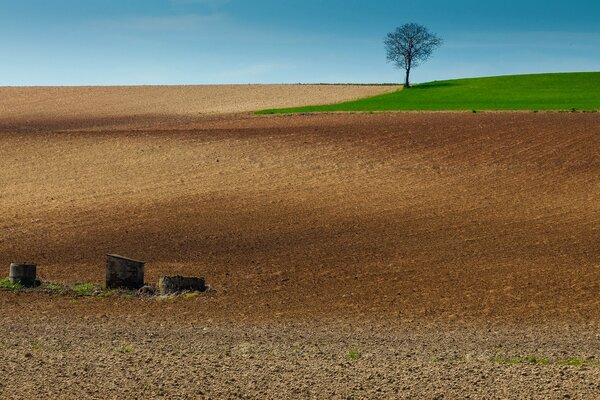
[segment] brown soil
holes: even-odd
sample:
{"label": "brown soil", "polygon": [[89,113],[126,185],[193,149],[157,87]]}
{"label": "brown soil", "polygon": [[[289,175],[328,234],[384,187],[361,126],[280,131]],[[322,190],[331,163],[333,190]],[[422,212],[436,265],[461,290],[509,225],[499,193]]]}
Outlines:
{"label": "brown soil", "polygon": [[[41,294],[0,292],[1,320],[0,372],[13,378],[0,384],[2,396],[26,397],[35,394],[106,398],[129,391],[137,396],[290,398],[299,397],[463,397],[531,397],[591,396],[600,392],[597,368],[498,363],[496,358],[534,355],[552,360],[599,357],[597,328],[600,312],[600,204],[600,115],[556,113],[405,113],[397,114],[341,114],[265,117],[243,116],[173,119],[151,130],[143,117],[124,119],[108,130],[101,114],[71,122],[46,116],[15,129],[5,118],[0,139],[0,266],[16,261],[36,261],[43,280],[73,282],[103,282],[105,253],[118,253],[147,261],[147,281],[155,282],[161,274],[203,275],[214,290],[197,298],[172,301],[112,299],[72,299]],[[350,361],[347,353],[355,348],[364,356]],[[134,351],[114,351],[130,344]],[[29,387],[16,379],[31,378]]]}
{"label": "brown soil", "polygon": [[196,85],[194,86],[157,86],[107,87],[0,87],[0,114],[3,120],[12,119],[21,119],[26,121],[51,119],[63,121],[74,118],[109,118],[143,116],[147,118],[170,116],[194,116],[210,114],[239,113],[263,109],[334,103],[398,90],[398,86],[340,85]]}

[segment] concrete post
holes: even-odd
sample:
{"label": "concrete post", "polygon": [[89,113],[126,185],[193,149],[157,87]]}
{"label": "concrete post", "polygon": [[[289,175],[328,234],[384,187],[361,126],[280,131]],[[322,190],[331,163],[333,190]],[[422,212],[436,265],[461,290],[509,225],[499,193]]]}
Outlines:
{"label": "concrete post", "polygon": [[39,281],[37,281],[36,272],[36,264],[26,263],[11,263],[10,268],[9,278],[11,283],[16,284],[18,283],[26,287],[31,287],[39,285]]}
{"label": "concrete post", "polygon": [[115,288],[138,289],[144,286],[144,262],[131,259],[116,255],[107,255],[106,280],[106,288]]}

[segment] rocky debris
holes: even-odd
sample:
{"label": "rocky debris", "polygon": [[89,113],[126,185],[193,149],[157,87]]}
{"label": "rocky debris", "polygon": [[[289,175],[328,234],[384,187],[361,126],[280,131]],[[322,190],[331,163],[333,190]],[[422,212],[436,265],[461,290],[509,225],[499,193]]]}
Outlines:
{"label": "rocky debris", "polygon": [[156,289],[154,286],[150,285],[146,285],[137,290],[138,295],[153,296],[156,294]]}

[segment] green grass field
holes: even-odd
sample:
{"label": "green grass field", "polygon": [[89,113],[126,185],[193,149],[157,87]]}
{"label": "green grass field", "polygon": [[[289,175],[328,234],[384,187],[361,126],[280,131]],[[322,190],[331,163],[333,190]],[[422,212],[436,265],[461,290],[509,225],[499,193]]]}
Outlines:
{"label": "green grass field", "polygon": [[416,85],[409,89],[363,99],[335,104],[282,109],[262,110],[257,114],[346,111],[400,111],[423,110],[568,110],[595,111],[600,110],[600,72],[588,72],[584,73],[563,73],[505,76],[438,81]]}

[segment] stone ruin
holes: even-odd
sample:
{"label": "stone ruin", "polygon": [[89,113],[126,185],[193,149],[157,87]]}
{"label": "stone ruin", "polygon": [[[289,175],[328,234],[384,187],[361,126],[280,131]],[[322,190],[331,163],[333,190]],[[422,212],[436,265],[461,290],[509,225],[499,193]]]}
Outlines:
{"label": "stone ruin", "polygon": [[206,290],[205,279],[203,278],[190,277],[176,276],[164,276],[159,279],[158,289],[160,293],[164,294],[175,293],[186,291],[199,291],[201,292]]}

